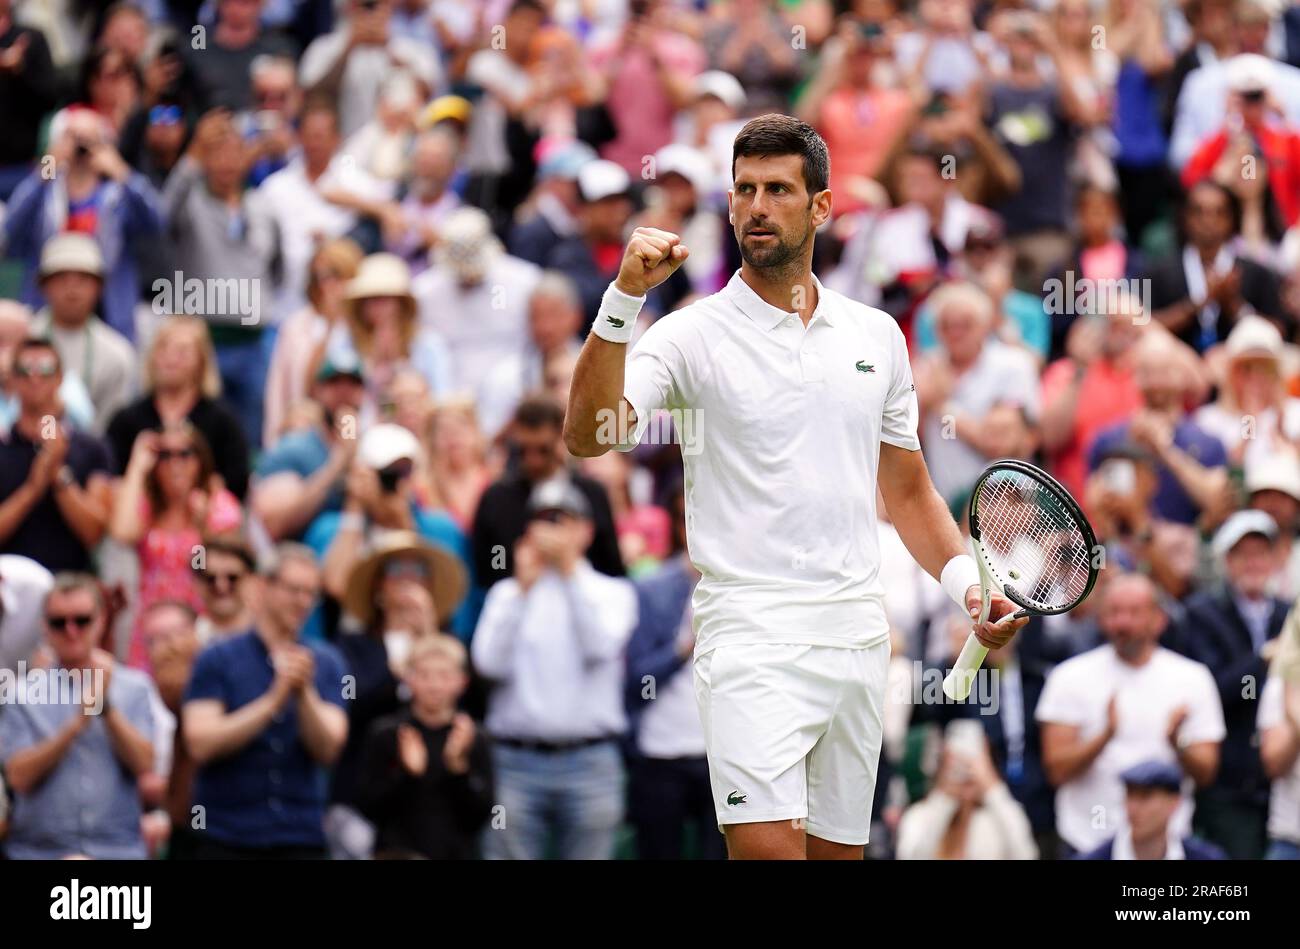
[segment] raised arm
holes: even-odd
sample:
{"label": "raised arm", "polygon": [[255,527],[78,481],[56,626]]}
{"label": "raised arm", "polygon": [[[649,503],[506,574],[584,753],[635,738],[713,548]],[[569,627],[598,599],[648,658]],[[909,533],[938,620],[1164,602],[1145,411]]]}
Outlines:
{"label": "raised arm", "polygon": [[569,451],[580,458],[602,455],[614,445],[612,440],[600,437],[603,418],[628,419],[630,424],[636,425],[631,408],[623,403],[624,368],[633,325],[647,292],[665,281],[686,259],[689,252],[676,234],[652,228],[636,228],[627,245],[618,275],[606,293],[592,331],[584,345],[574,372],[564,427],[564,441]]}

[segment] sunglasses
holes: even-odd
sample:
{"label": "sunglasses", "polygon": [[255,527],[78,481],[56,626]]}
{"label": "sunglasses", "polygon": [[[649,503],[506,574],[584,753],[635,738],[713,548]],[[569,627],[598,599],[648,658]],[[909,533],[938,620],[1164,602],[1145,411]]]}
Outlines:
{"label": "sunglasses", "polygon": [[157,459],[159,463],[175,460],[187,460],[196,457],[197,454],[194,448],[186,448],[182,449],[162,449],[157,452]]}
{"label": "sunglasses", "polygon": [[94,616],[90,614],[72,614],[61,616],[46,616],[46,623],[51,630],[62,632],[68,629],[72,625],[85,629],[89,628],[94,620]]}
{"label": "sunglasses", "polygon": [[385,563],[382,568],[382,577],[389,579],[417,579],[422,580],[427,579],[430,575],[426,565],[422,562],[405,560],[393,560]]}
{"label": "sunglasses", "polygon": [[58,374],[58,365],[53,361],[38,363],[17,364],[14,369],[15,375],[19,377],[32,377],[51,378]]}
{"label": "sunglasses", "polygon": [[222,584],[233,588],[236,584],[247,576],[245,572],[217,573],[206,571],[196,571],[197,577],[210,587],[214,588]]}
{"label": "sunglasses", "polygon": [[151,108],[148,114],[148,123],[156,125],[175,125],[180,123],[182,119],[182,111],[180,107],[175,105],[158,105]]}

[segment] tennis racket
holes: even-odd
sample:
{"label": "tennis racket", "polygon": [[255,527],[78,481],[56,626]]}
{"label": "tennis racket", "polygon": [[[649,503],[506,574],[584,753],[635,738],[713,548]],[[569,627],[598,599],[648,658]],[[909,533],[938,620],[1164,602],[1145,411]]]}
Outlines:
{"label": "tennis racket", "polygon": [[[1094,531],[1077,503],[1062,485],[1041,469],[1020,460],[1007,459],[994,462],[982,473],[973,490],[969,510],[969,533],[981,580],[980,626],[988,620],[993,592],[1005,597],[1021,609],[999,620],[998,624],[1033,614],[1059,614],[1074,609],[1091,593],[1100,570],[1094,557],[1096,545]],[[942,687],[946,696],[959,701],[966,698],[988,651],[972,632]]]}

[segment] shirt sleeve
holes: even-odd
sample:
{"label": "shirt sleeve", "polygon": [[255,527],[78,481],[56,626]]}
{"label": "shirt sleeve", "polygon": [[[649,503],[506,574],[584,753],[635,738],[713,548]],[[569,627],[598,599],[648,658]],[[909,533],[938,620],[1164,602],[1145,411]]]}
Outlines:
{"label": "shirt sleeve", "polygon": [[901,331],[891,317],[891,328],[892,370],[890,387],[886,397],[882,418],[881,439],[885,443],[908,450],[915,451],[921,449],[917,432],[919,412],[906,342]]}
{"label": "shirt sleeve", "polygon": [[1267,679],[1261,694],[1259,708],[1257,714],[1257,728],[1260,732],[1277,726],[1283,722],[1284,716],[1284,684],[1281,677],[1274,675]]}
{"label": "shirt sleeve", "polygon": [[344,678],[347,672],[346,666],[340,655],[333,649],[323,647],[316,650],[315,684],[317,691],[323,699],[333,705],[346,710],[347,704],[343,694]]}
{"label": "shirt sleeve", "polygon": [[121,710],[131,725],[153,744],[157,742],[157,724],[150,696],[151,684],[141,683],[132,687]]}
{"label": "shirt sleeve", "polygon": [[1048,675],[1035,712],[1035,720],[1041,723],[1051,723],[1071,725],[1081,725],[1086,720],[1088,703],[1084,697],[1080,695],[1070,676],[1061,674],[1063,668],[1059,667]]}
{"label": "shirt sleeve", "polygon": [[215,699],[225,702],[227,698],[224,677],[222,673],[222,665],[219,658],[211,648],[201,652],[197,657],[191,677],[184,696],[184,702],[207,699]]}
{"label": "shirt sleeve", "polygon": [[1192,670],[1188,691],[1188,701],[1189,715],[1180,733],[1186,743],[1221,742],[1226,735],[1222,706],[1216,684],[1208,667],[1198,664]]}
{"label": "shirt sleeve", "polygon": [[10,704],[0,711],[0,766],[5,765],[12,756],[36,743],[36,734],[29,717],[27,706],[20,704]]}
{"label": "shirt sleeve", "polygon": [[[681,381],[684,377],[686,365],[679,333],[674,330],[681,322],[680,314],[674,313],[661,318],[647,330],[630,353],[626,362],[623,397],[636,414],[636,427],[622,442],[612,442],[617,450],[629,451],[636,446],[644,435],[656,410],[669,407],[681,401]],[[611,420],[609,424],[614,424],[619,420]]]}

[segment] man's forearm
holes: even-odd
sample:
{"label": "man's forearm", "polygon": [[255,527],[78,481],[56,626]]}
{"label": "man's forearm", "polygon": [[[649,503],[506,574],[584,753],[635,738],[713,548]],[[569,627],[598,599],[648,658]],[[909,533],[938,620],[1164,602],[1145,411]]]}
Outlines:
{"label": "man's forearm", "polygon": [[133,775],[138,776],[152,770],[154,762],[154,752],[152,743],[149,738],[139,732],[117,708],[111,708],[103,715],[111,746],[116,757]]}
{"label": "man's forearm", "polygon": [[301,738],[310,755],[321,764],[330,765],[336,760],[346,741],[346,718],[342,728],[338,727],[338,718],[333,713],[334,706],[329,705],[313,688],[307,687],[298,699],[298,718]]}
{"label": "man's forearm", "polygon": [[890,518],[909,552],[919,565],[936,580],[940,579],[944,567],[953,558],[968,552],[949,509],[927,476],[913,486],[911,490],[887,495],[886,502]]}
{"label": "man's forearm", "polygon": [[79,709],[77,715],[52,737],[31,747],[16,753],[9,759],[5,770],[6,778],[11,788],[18,793],[27,794],[39,786],[62,759],[84,726],[84,722],[79,720],[83,714]]}
{"label": "man's forearm", "polygon": [[282,704],[270,691],[233,712],[223,714],[218,720],[198,727],[188,726],[184,728],[184,737],[190,753],[197,763],[202,764],[236,753],[253,741],[267,727],[278,712]]}
{"label": "man's forearm", "polygon": [[[591,457],[603,455],[613,444],[603,444],[598,435],[601,418],[620,419],[619,407],[623,393],[627,345],[608,341],[592,334],[584,344],[573,375],[564,425],[564,442],[569,451],[577,457]],[[629,407],[629,423],[634,423]]]}

